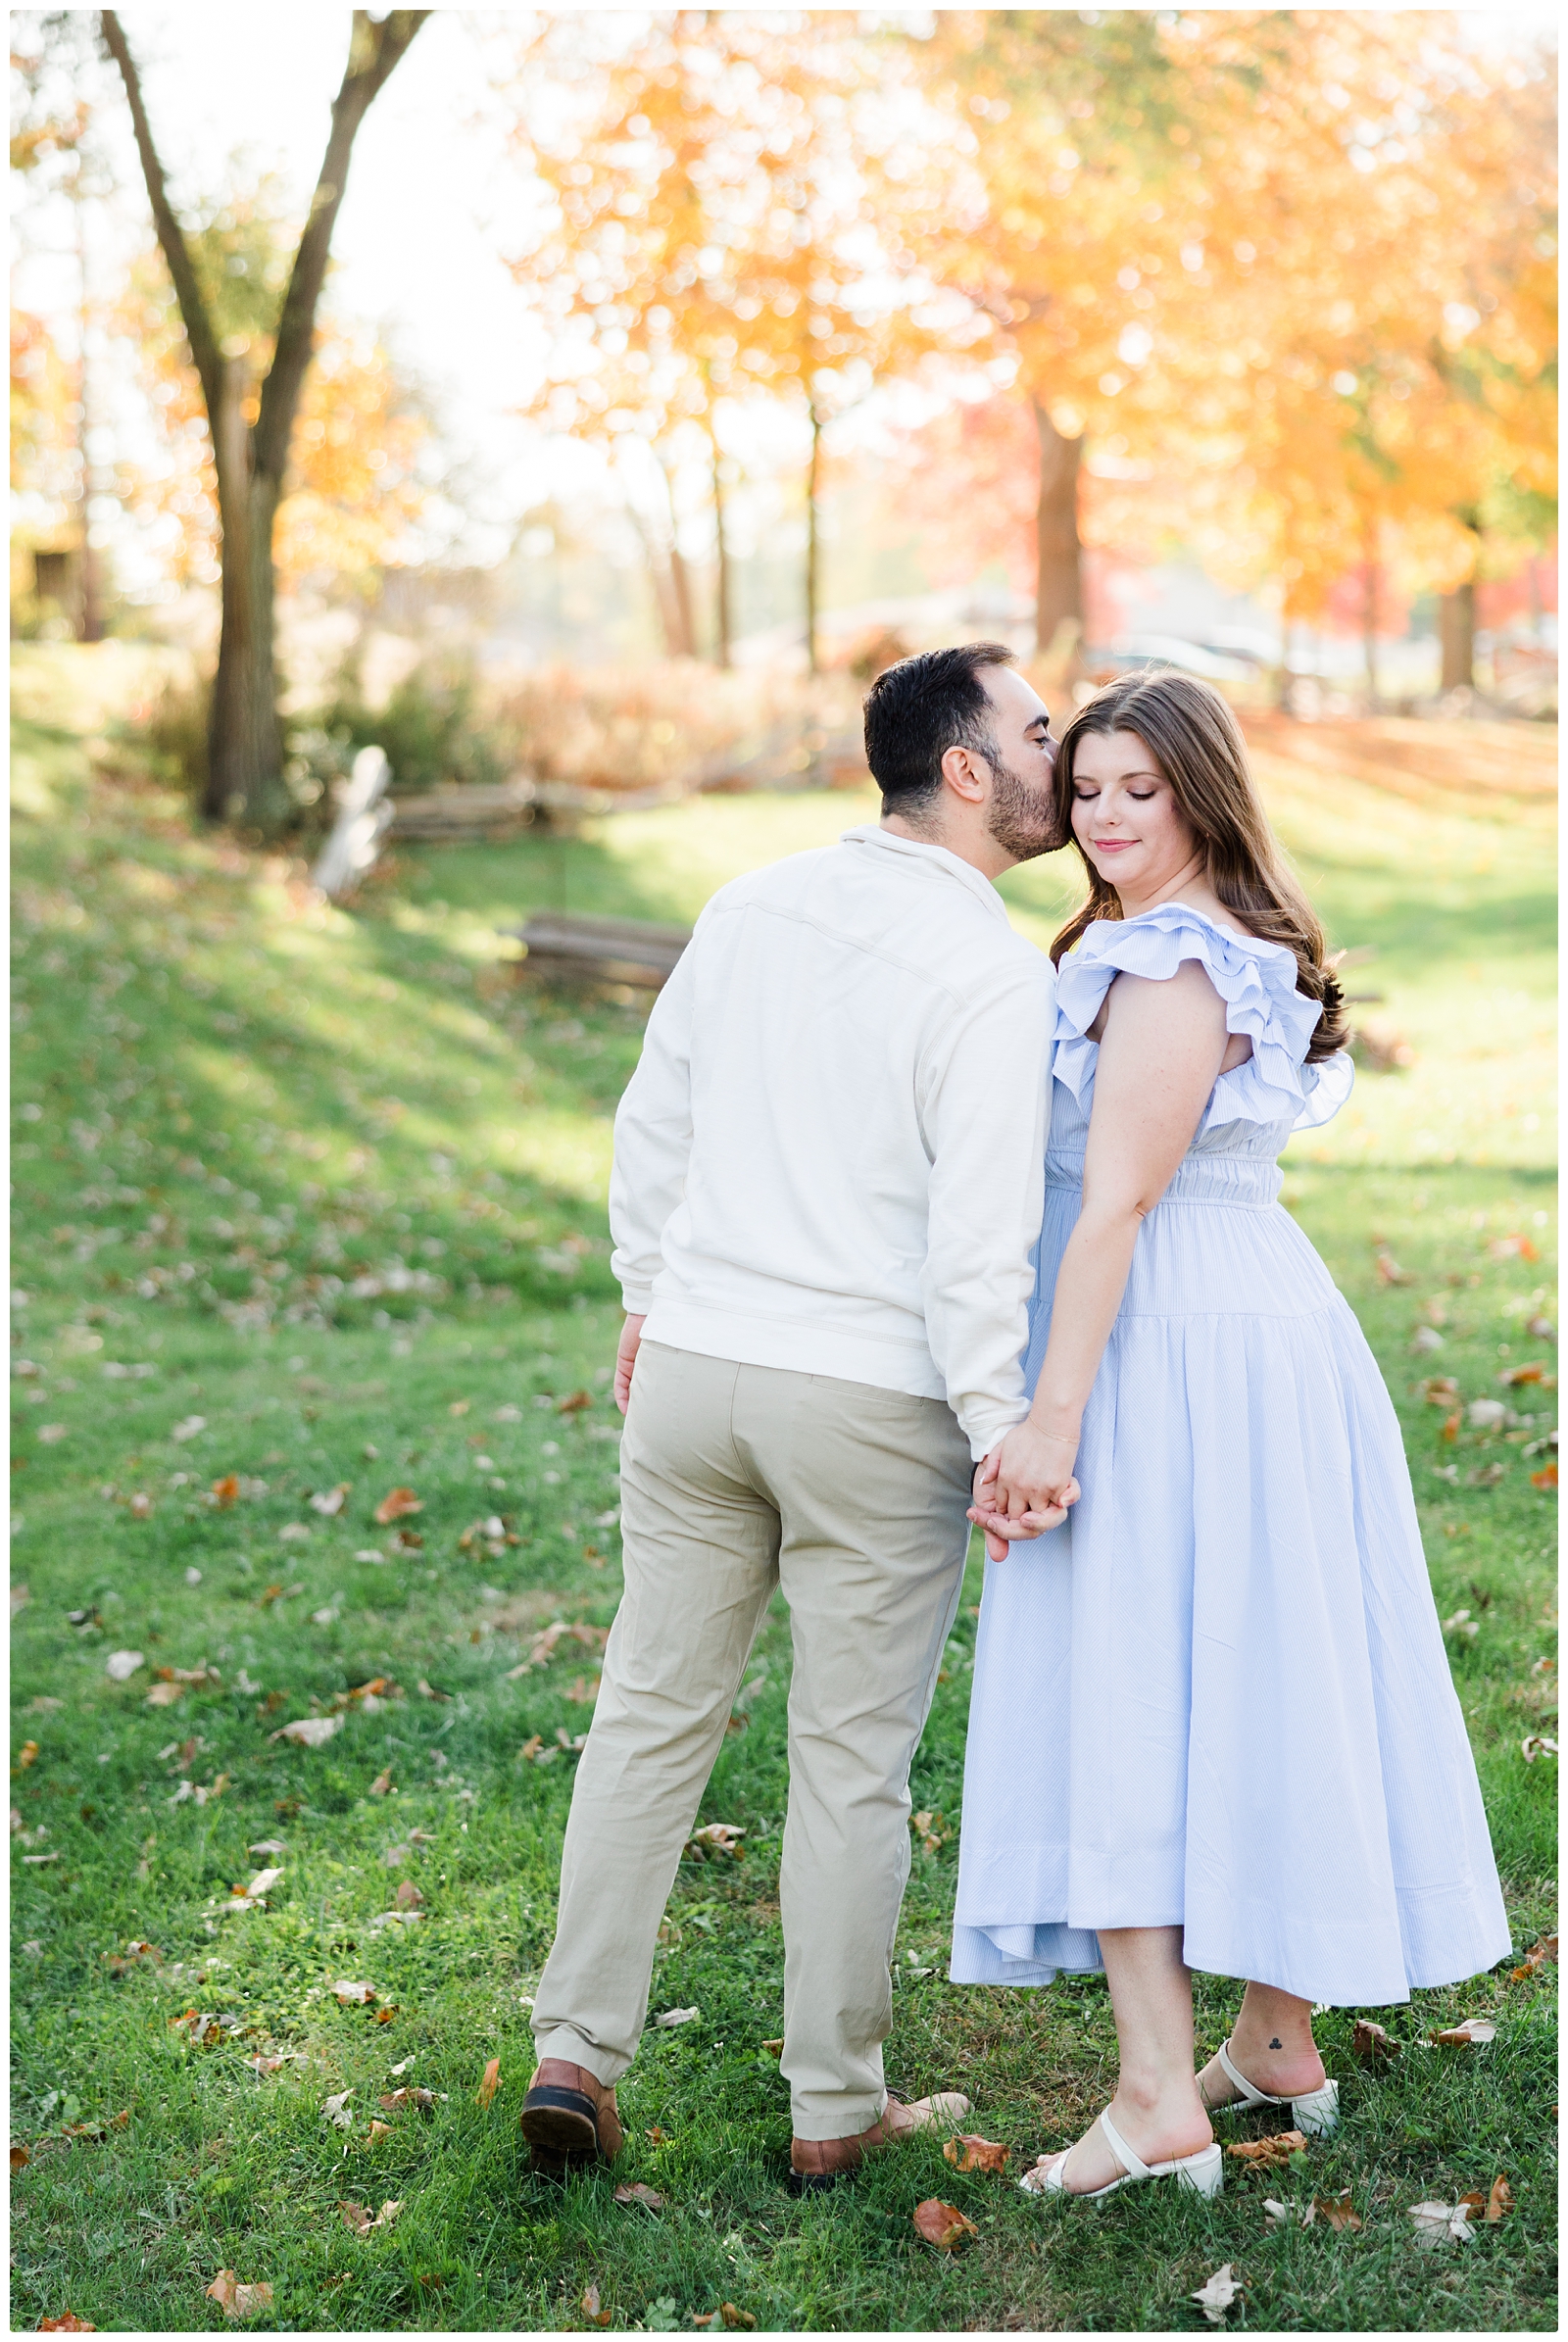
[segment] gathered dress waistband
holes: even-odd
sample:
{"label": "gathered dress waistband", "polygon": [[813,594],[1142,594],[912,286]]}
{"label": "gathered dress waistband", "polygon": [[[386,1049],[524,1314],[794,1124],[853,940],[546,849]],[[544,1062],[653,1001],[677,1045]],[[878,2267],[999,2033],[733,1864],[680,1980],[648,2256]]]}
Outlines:
{"label": "gathered dress waistband", "polygon": [[[1276,1203],[1284,1179],[1278,1163],[1272,1156],[1249,1156],[1231,1151],[1205,1156],[1201,1152],[1189,1155],[1178,1167],[1156,1208],[1171,1204],[1200,1204],[1250,1210],[1267,1210]],[[1045,1168],[1047,1189],[1082,1191],[1085,1154],[1054,1149],[1047,1152]]]}

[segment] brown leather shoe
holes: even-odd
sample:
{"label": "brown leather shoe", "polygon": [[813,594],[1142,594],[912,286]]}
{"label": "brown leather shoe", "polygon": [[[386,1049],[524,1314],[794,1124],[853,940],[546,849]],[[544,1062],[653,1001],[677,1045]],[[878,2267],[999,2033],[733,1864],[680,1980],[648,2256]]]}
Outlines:
{"label": "brown leather shoe", "polygon": [[829,2188],[858,2170],[866,2155],[932,2127],[960,2122],[971,2111],[971,2102],[959,2093],[947,2091],[907,2104],[890,2092],[885,2111],[875,2123],[859,2134],[826,2140],[792,2140],[791,2183],[798,2194]]}
{"label": "brown leather shoe", "polygon": [[623,2143],[613,2088],[601,2082],[589,2070],[565,2061],[546,2058],[532,2075],[519,2120],[520,2130],[530,2146],[534,2169],[559,2174],[571,2163],[595,2160],[611,2164],[619,2156]]}

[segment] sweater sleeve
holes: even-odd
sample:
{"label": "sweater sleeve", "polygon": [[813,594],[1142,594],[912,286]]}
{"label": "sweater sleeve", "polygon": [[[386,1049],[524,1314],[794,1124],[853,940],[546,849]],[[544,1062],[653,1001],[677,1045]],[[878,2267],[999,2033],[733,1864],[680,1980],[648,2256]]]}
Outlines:
{"label": "sweater sleeve", "polygon": [[1022,1368],[1044,1199],[1044,1161],[1049,1125],[1054,980],[1050,960],[1040,954],[1011,960],[994,981],[953,1013],[928,1051],[922,1070],[922,1120],[931,1160],[926,1259],[922,1285],[928,1340],[949,1399],[978,1460],[1027,1412]]}
{"label": "sweater sleeve", "polygon": [[654,1282],[662,1266],[662,1242],[665,1226],[683,1198],[693,1135],[690,1067],[694,994],[694,939],[660,994],[650,1017],[641,1058],[616,1111],[609,1217],[614,1245],[612,1262],[627,1313],[645,1315],[652,1306]]}

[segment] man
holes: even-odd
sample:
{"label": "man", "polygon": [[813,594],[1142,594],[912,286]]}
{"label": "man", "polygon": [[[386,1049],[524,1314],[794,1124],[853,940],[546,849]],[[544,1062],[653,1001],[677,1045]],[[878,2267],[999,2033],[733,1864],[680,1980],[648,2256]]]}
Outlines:
{"label": "man", "polygon": [[565,1834],[557,1938],[537,1992],[533,2025],[540,2061],[520,2121],[540,2165],[619,2151],[613,2085],[631,2062],[644,2022],[657,1929],[751,1649],[776,1586],[791,1608],[790,1795],[779,1881],[786,1951],[783,2071],[792,2090],[795,2185],[826,2185],[889,2140],[969,2109],[956,2094],[906,2108],[885,2092],[880,2048],[893,2021],[889,1969],[909,1857],[907,1777],[962,1585],[972,1467],[1025,1412],[1020,1364],[1041,1213],[1054,970],[1010,926],[992,880],[1054,845],[1048,711],[1002,647],[982,643],[904,659],[879,677],[865,703],[866,760],[883,793],[882,822],[732,882],[712,899],[651,1017],[643,1057],[617,1113],[611,1215],[627,1316],[617,1361],[625,1582]]}

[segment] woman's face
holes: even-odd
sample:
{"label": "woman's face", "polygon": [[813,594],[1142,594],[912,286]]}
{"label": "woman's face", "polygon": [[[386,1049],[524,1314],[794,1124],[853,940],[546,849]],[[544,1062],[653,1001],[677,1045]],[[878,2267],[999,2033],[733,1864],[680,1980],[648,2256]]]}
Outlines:
{"label": "woman's face", "polygon": [[1192,863],[1199,844],[1152,754],[1135,732],[1082,735],[1074,748],[1072,826],[1076,838],[1096,871],[1125,898],[1147,896],[1175,881]]}

